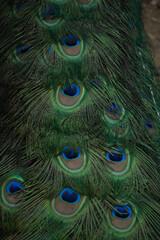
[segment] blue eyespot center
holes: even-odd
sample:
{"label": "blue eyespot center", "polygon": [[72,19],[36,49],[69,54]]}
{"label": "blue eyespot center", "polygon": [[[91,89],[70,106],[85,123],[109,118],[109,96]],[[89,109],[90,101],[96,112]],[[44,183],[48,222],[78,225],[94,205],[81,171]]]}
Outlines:
{"label": "blue eyespot center", "polygon": [[43,13],[45,17],[57,17],[57,11],[56,7],[52,6],[47,6],[47,7],[43,9]]}
{"label": "blue eyespot center", "polygon": [[114,105],[109,106],[107,109],[107,111],[112,113],[117,114],[121,113],[121,108],[120,107],[113,104]]}
{"label": "blue eyespot center", "polygon": [[22,193],[22,191],[24,188],[23,184],[19,182],[13,181],[9,183],[6,188],[7,193],[12,194],[17,194]]}
{"label": "blue eyespot center", "polygon": [[18,53],[21,54],[29,53],[31,50],[31,48],[32,47],[23,45],[18,48]]}
{"label": "blue eyespot center", "polygon": [[51,45],[48,49],[48,53],[50,53],[51,49]]}
{"label": "blue eyespot center", "polygon": [[29,6],[28,5],[25,1],[21,1],[17,6],[17,10],[19,10],[23,7]]}
{"label": "blue eyespot center", "polygon": [[150,129],[153,129],[153,125],[148,121],[145,121],[145,125]]}
{"label": "blue eyespot center", "polygon": [[125,160],[126,159],[126,155],[125,154],[122,150],[123,149],[117,148],[112,152],[111,150],[111,152],[107,152],[106,156],[110,161],[117,162],[121,162]]}
{"label": "blue eyespot center", "polygon": [[24,4],[22,1],[21,4],[20,2],[17,6],[18,11]]}
{"label": "blue eyespot center", "polygon": [[64,46],[71,47],[75,47],[79,45],[80,44],[80,40],[75,36],[73,34],[69,34],[71,35],[68,35],[64,37],[63,36],[62,42]]}
{"label": "blue eyespot center", "polygon": [[81,156],[81,152],[77,149],[69,149],[69,147],[65,147],[65,148],[62,154],[62,157],[68,160],[73,160],[79,158]]}
{"label": "blue eyespot center", "polygon": [[125,128],[127,126],[125,124],[121,124],[120,127],[121,128]]}
{"label": "blue eyespot center", "polygon": [[122,205],[117,205],[117,207],[116,205],[112,211],[112,216],[119,218],[126,219],[131,218],[133,213],[131,207],[127,205],[121,206]]}
{"label": "blue eyespot center", "polygon": [[70,203],[74,204],[72,203],[77,203],[79,202],[81,198],[80,194],[74,191],[74,190],[70,188],[66,188],[62,190],[59,195],[60,199],[64,201],[65,202]]}
{"label": "blue eyespot center", "polygon": [[129,22],[129,25],[131,29],[132,31],[134,27],[133,28],[133,23],[131,22]]}
{"label": "blue eyespot center", "polygon": [[80,94],[80,90],[79,86],[75,85],[77,84],[72,84],[72,86],[64,86],[62,90],[61,88],[61,92],[65,95],[72,97],[75,97],[79,95]]}

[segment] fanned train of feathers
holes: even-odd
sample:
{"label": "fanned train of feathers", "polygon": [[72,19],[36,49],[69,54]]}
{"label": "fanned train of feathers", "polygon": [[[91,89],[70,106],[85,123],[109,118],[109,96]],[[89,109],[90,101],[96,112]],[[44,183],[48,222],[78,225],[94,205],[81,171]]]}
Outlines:
{"label": "fanned train of feathers", "polygon": [[2,240],[104,240],[145,240],[158,240],[160,234],[159,177],[160,141],[160,84],[157,70],[150,52],[150,44],[143,26],[141,0],[2,0],[0,8],[1,14],[1,70],[0,93],[1,106],[0,110],[1,122],[0,183],[0,231]]}

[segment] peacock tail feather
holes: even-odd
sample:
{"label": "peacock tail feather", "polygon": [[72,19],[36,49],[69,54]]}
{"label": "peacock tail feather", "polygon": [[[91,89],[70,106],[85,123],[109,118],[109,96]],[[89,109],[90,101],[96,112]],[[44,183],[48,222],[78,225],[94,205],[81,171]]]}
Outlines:
{"label": "peacock tail feather", "polygon": [[160,235],[159,177],[160,141],[160,84],[157,71],[150,50],[150,42],[144,29],[142,14],[142,4],[140,0],[126,0],[120,1],[100,0],[2,0],[0,5],[1,17],[1,80],[0,85],[1,117],[0,200],[0,231],[2,240],[107,240],[158,240]]}

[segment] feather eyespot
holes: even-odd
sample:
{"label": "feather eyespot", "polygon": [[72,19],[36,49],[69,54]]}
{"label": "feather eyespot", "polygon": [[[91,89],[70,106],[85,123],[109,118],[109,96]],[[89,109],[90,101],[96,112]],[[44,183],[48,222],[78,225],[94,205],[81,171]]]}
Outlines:
{"label": "feather eyespot", "polygon": [[50,202],[52,211],[55,215],[60,217],[63,218],[71,218],[77,214],[81,209],[84,203],[86,198],[77,192],[72,189],[68,187],[63,189],[62,189],[57,197]]}
{"label": "feather eyespot", "polygon": [[120,232],[127,232],[131,230],[131,229],[134,225],[136,220],[134,211],[133,210],[131,206],[127,205],[117,205],[111,210],[110,208],[107,215],[108,219],[109,226],[115,231]]}
{"label": "feather eyespot", "polygon": [[24,188],[23,184],[19,182],[15,181],[13,181],[9,183],[6,188],[6,192],[10,194],[20,194]]}
{"label": "feather eyespot", "polygon": [[29,53],[31,50],[31,48],[32,47],[23,45],[18,48],[18,53],[23,55],[24,54]]}
{"label": "feather eyespot", "polygon": [[48,6],[44,8],[43,9],[42,11],[43,15],[43,19],[49,23],[49,22],[53,22],[52,21],[57,19],[58,11],[56,7],[54,6]]}
{"label": "feather eyespot", "polygon": [[115,114],[120,114],[121,112],[121,108],[120,107],[113,104],[114,105],[109,106],[107,109],[107,111]]}
{"label": "feather eyespot", "polygon": [[79,105],[84,95],[84,88],[79,85],[73,84],[72,85],[68,85],[63,87],[59,87],[56,94],[56,101],[59,106],[65,109],[71,109],[77,107],[77,105]]}
{"label": "feather eyespot", "polygon": [[62,42],[59,45],[60,52],[63,53],[61,54],[68,58],[74,59],[78,58],[82,55],[83,49],[83,41],[79,38],[76,36],[72,34],[68,34],[70,35],[65,36],[62,38]]}
{"label": "feather eyespot", "polygon": [[62,190],[59,195],[59,198],[65,202],[72,204],[78,203],[79,202],[81,198],[80,194],[76,192],[70,188],[66,188]]}
{"label": "feather eyespot", "polygon": [[106,156],[110,161],[117,162],[121,162],[125,160],[126,158],[126,156],[122,149],[118,148],[116,148],[115,152],[110,152],[112,153],[108,152],[107,152]]}
{"label": "feather eyespot", "polygon": [[74,84],[71,85],[73,86],[63,86],[65,87],[61,89],[61,93],[64,95],[72,97],[77,97],[80,93],[80,87],[78,85]]}
{"label": "feather eyespot", "polygon": [[108,161],[107,160],[107,165],[109,169],[110,172],[114,175],[120,176],[123,175],[128,172],[130,165],[130,156],[127,150],[125,151],[124,151],[119,147],[117,147],[111,150],[106,153],[106,157]]}
{"label": "feather eyespot", "polygon": [[9,207],[16,207],[18,202],[21,200],[24,194],[24,187],[22,181],[18,179],[13,179],[11,180],[7,183],[6,183],[2,189],[2,199],[5,205]]}
{"label": "feather eyespot", "polygon": [[46,6],[40,10],[40,17],[41,21],[45,26],[49,27],[53,27],[57,25],[59,23],[60,23],[61,20],[60,15],[60,10],[56,7],[58,6],[51,5],[53,6]]}
{"label": "feather eyespot", "polygon": [[112,211],[112,216],[119,218],[126,219],[133,217],[132,216],[132,211],[131,207],[127,205],[121,206],[122,205],[117,205],[117,207],[116,205]]}
{"label": "feather eyespot", "polygon": [[86,155],[79,150],[80,149],[69,148],[69,146],[66,146],[64,149],[64,150],[61,155],[58,156],[59,164],[60,162],[61,167],[68,172],[73,173],[78,173],[84,170],[86,166]]}
{"label": "feather eyespot", "polygon": [[16,5],[17,10],[20,10],[21,9],[26,5],[24,1],[21,1],[20,3]]}
{"label": "feather eyespot", "polygon": [[23,45],[22,45],[18,47],[15,53],[16,57],[16,60],[19,62],[23,62],[27,60],[28,58],[29,60],[31,50],[31,46]]}
{"label": "feather eyespot", "polygon": [[131,30],[133,30],[133,23],[131,22],[127,23],[129,24]]}
{"label": "feather eyespot", "polygon": [[117,126],[113,126],[111,130],[111,133],[115,136],[119,135],[117,136],[122,137],[123,137],[128,133],[129,127],[127,123],[123,123]]}
{"label": "feather eyespot", "polygon": [[148,134],[152,137],[157,138],[158,137],[158,133],[155,127],[150,121],[147,120],[144,122],[146,127],[148,131]]}
{"label": "feather eyespot", "polygon": [[145,121],[145,126],[150,129],[153,129],[153,125],[148,121]]}
{"label": "feather eyespot", "polygon": [[123,117],[125,113],[124,109],[119,107],[118,105],[113,104],[107,108],[105,113],[105,117],[108,122],[112,124],[118,123]]}
{"label": "feather eyespot", "polygon": [[26,12],[25,11],[28,6],[29,8],[29,3],[26,1],[19,1],[19,3],[15,5],[14,10],[15,15],[18,17],[19,17],[23,16]]}
{"label": "feather eyespot", "polygon": [[64,37],[63,36],[62,42],[64,46],[69,47],[75,47],[79,45],[80,44],[80,40],[75,36],[72,34],[69,35]]}
{"label": "feather eyespot", "polygon": [[81,157],[81,151],[80,153],[79,149],[69,149],[69,147],[66,147],[62,154],[62,157],[68,160],[73,160],[77,158]]}

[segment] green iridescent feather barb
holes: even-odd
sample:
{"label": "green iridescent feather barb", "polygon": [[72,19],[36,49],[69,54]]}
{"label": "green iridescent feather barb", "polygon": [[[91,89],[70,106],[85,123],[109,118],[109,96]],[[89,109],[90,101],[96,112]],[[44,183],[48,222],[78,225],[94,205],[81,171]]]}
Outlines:
{"label": "green iridescent feather barb", "polygon": [[107,240],[119,240],[123,239],[132,240],[158,240],[160,230],[159,189],[160,127],[160,107],[159,103],[160,85],[157,76],[157,71],[150,50],[150,44],[143,25],[141,0],[49,0],[3,0],[0,7],[1,15],[1,79],[0,83],[1,117],[0,200],[0,228],[2,240]]}

